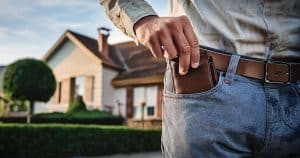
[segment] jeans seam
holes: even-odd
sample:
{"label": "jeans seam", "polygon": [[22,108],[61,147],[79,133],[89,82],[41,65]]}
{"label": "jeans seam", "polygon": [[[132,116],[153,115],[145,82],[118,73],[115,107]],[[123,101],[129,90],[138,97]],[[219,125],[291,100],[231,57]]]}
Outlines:
{"label": "jeans seam", "polygon": [[270,107],[269,100],[270,102],[270,97],[268,93],[268,92],[266,84],[264,87],[264,91],[266,99],[265,105],[266,109],[265,125],[265,129],[264,133],[265,133],[264,139],[263,141],[261,150],[256,153],[258,153],[257,155],[259,156],[266,151],[267,151],[268,148],[271,142],[271,132],[272,134],[271,130],[270,119]]}

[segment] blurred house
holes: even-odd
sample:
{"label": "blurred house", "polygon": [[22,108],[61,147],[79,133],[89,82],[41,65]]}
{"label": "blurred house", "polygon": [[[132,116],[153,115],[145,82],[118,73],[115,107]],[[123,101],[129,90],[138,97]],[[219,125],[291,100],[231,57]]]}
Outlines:
{"label": "blurred house", "polygon": [[62,35],[54,45],[46,54],[43,58],[53,70],[57,81],[57,86],[56,91],[50,102],[46,104],[36,106],[35,112],[39,112],[66,111],[76,95],[82,95],[86,104],[88,109],[96,109],[110,111],[115,115],[120,115],[127,118],[129,126],[141,126],[142,110],[141,104],[145,102],[144,115],[145,120],[144,125],[149,127],[156,126],[161,126],[162,103],[163,77],[165,69],[165,61],[162,59],[158,60],[153,58],[150,51],[143,46],[138,46],[133,42],[127,42],[111,45],[107,43],[109,32],[105,27],[98,30],[98,38],[97,40],[75,32],[68,30]]}
{"label": "blurred house", "polygon": [[4,95],[3,94],[3,78],[5,70],[5,66],[0,66],[0,96]]}

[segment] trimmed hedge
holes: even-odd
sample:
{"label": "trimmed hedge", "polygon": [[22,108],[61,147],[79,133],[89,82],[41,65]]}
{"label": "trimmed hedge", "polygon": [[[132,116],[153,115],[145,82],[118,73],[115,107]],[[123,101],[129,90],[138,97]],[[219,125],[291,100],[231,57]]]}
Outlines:
{"label": "trimmed hedge", "polygon": [[[88,111],[86,108],[86,106],[83,101],[81,96],[78,96],[73,102],[70,107],[68,111],[69,112],[64,113],[56,112],[52,113],[48,113],[36,114],[32,116],[31,122],[34,123],[65,123],[84,124],[91,124],[112,125],[120,125],[124,124],[124,118],[112,115],[110,112],[96,110]],[[0,117],[0,122],[7,123],[25,123],[26,121],[26,117]]]}
{"label": "trimmed hedge", "polygon": [[[53,113],[37,114],[32,117],[31,122],[34,123],[63,123],[82,124],[88,124],[109,125],[120,125],[124,124],[124,118],[116,116],[114,116],[108,112],[100,111],[75,111],[77,112],[67,113],[61,113],[57,112]],[[0,122],[7,123],[26,123],[26,117],[0,117]]]}
{"label": "trimmed hedge", "polygon": [[123,126],[117,126],[75,125],[49,124],[33,124],[29,125],[21,124],[0,124],[0,157],[4,158],[7,157],[11,158],[12,157],[29,158],[36,157],[63,157],[86,156],[98,156],[119,153],[155,151],[160,150],[160,144],[161,130],[130,129]]}

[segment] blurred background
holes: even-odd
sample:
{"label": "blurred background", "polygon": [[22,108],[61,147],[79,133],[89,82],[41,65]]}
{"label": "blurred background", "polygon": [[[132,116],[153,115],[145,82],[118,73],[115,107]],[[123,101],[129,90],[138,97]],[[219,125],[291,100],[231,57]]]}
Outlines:
{"label": "blurred background", "polygon": [[[112,29],[111,34],[108,42],[112,44],[128,40],[131,40],[123,35],[109,20],[98,0],[70,0],[66,1],[62,0],[13,0],[15,1],[7,0],[1,0],[0,3],[0,56],[1,54],[0,65],[6,65],[19,58],[28,57],[32,57],[41,58],[49,49],[61,34],[67,29],[73,30],[88,36],[96,38],[97,36],[97,27],[107,27]],[[146,0],[155,10],[160,16],[166,16],[168,12],[167,5],[167,0],[163,0],[159,1],[155,0]]]}
{"label": "blurred background", "polygon": [[[0,7],[0,157],[87,157],[91,156],[113,158],[161,157],[161,143],[163,78],[165,66],[164,60],[158,60],[153,58],[150,51],[142,45],[138,46],[129,38],[116,28],[108,18],[98,0],[13,0],[0,0]],[[146,0],[160,16],[166,16],[168,12],[167,1]]]}

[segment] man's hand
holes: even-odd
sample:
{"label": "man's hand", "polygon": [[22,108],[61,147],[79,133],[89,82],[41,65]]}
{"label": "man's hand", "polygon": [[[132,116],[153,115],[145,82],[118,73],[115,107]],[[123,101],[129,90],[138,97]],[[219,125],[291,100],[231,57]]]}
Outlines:
{"label": "man's hand", "polygon": [[134,26],[134,30],[139,41],[141,43],[151,50],[153,56],[159,58],[164,57],[168,59],[173,59],[179,56],[179,74],[184,75],[188,73],[189,67],[196,68],[199,66],[200,55],[199,48],[199,44],[191,24],[189,20],[186,16],[174,17],[162,17],[162,18],[155,16],[147,16],[138,21]]}

